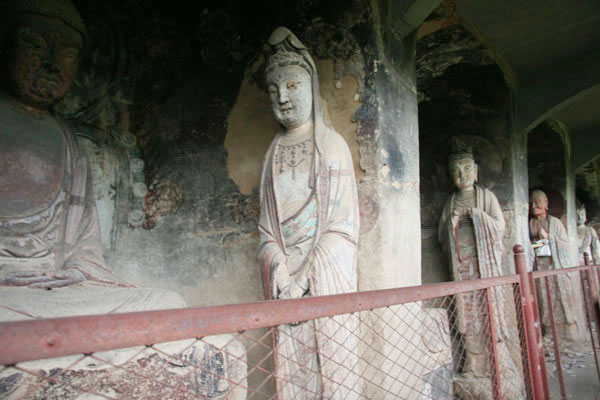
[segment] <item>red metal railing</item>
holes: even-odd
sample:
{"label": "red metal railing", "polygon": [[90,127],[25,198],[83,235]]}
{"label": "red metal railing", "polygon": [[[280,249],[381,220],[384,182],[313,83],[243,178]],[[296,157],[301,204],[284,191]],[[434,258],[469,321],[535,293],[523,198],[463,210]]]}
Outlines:
{"label": "red metal railing", "polygon": [[[547,304],[554,305],[552,278],[561,275],[582,275],[585,298],[585,320],[592,343],[582,342],[581,352],[596,354],[600,331],[595,268],[600,281],[600,268],[590,265],[549,272],[528,272],[522,247],[515,246],[516,275],[320,297],[173,310],[0,323],[0,398],[77,398],[84,393],[104,398],[296,398],[337,398],[335,393],[344,393],[344,398],[382,399],[387,398],[476,398],[486,391],[493,399],[521,399],[577,398],[577,388],[568,385],[575,379],[562,366],[571,353],[559,336],[551,307],[552,333],[542,332],[536,284],[542,281]],[[185,339],[189,341],[174,349],[162,344]],[[110,352],[115,349],[128,349],[116,356]],[[543,333],[553,342],[544,344]],[[600,380],[586,384],[600,386]],[[557,366],[555,371],[550,370],[549,364]]]}

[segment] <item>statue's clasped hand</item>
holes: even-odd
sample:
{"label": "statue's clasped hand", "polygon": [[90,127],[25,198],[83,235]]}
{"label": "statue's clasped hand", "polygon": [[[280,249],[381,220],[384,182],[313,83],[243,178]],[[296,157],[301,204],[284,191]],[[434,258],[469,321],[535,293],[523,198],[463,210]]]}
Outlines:
{"label": "statue's clasped hand", "polygon": [[302,285],[298,284],[296,280],[291,280],[290,284],[287,287],[280,295],[279,298],[282,299],[288,299],[299,298],[303,296],[307,290],[306,288],[302,287]]}
{"label": "statue's clasped hand", "polygon": [[83,273],[75,269],[67,269],[54,272],[38,272],[32,271],[10,273],[7,277],[0,279],[0,286],[25,286],[36,289],[50,289],[71,286],[80,283],[86,279]]}
{"label": "statue's clasped hand", "polygon": [[465,216],[471,218],[472,218],[473,210],[476,208],[464,207],[462,208],[452,210],[452,215],[451,217],[452,225],[455,226],[458,224],[460,218]]}

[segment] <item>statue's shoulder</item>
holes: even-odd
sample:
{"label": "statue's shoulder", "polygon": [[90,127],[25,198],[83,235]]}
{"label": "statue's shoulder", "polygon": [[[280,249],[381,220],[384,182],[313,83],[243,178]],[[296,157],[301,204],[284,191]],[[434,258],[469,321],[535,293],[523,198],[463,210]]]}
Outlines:
{"label": "statue's shoulder", "polygon": [[79,145],[79,143],[76,138],[75,133],[73,129],[64,119],[57,115],[53,113],[52,116],[63,132],[67,145],[72,156],[74,160],[75,160],[81,157],[86,157],[85,153]]}
{"label": "statue's shoulder", "polygon": [[350,154],[349,146],[345,139],[336,131],[326,126],[323,133],[323,149],[325,154]]}
{"label": "statue's shoulder", "polygon": [[549,214],[548,213],[547,218],[549,223],[558,223],[562,224],[562,220],[561,222],[560,219]]}
{"label": "statue's shoulder", "polygon": [[566,234],[566,229],[561,219],[560,219],[549,214],[548,213],[547,218],[550,232],[556,229],[560,230]]}
{"label": "statue's shoulder", "polygon": [[494,193],[489,189],[484,187],[477,184],[474,185],[476,189],[481,191],[487,195],[491,195],[495,197],[496,197]]}
{"label": "statue's shoulder", "polygon": [[483,187],[479,185],[475,185],[476,189],[482,192],[483,194],[483,198],[485,199],[489,199],[494,202],[499,204],[499,201],[495,193],[491,190],[487,188]]}

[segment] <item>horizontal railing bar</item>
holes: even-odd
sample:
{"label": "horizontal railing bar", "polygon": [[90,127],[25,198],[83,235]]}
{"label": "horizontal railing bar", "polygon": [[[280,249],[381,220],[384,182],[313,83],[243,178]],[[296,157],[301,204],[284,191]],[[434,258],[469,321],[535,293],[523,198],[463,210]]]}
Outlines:
{"label": "horizontal railing bar", "polygon": [[426,300],[498,286],[518,283],[518,274],[501,277],[434,284],[297,299],[280,300],[207,307],[101,315],[18,321],[0,323],[0,342],[3,348],[0,354],[0,365],[10,365],[20,362],[50,358],[74,354],[87,353],[201,337],[268,327],[284,324]]}
{"label": "horizontal railing bar", "polygon": [[[572,267],[552,270],[544,271],[536,271],[532,272],[533,278],[538,279],[551,276],[565,274],[586,270],[590,267],[586,266],[578,266],[576,267]],[[597,267],[596,265],[591,267]]]}

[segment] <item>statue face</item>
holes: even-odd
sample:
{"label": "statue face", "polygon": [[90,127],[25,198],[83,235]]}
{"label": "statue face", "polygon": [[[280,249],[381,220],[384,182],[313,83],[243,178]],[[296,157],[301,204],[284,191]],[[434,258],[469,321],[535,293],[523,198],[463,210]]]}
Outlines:
{"label": "statue face", "polygon": [[312,90],[312,85],[310,75],[301,67],[293,65],[279,68],[276,68],[267,75],[268,92],[271,100],[272,107],[276,120],[287,129],[297,128],[307,122],[311,118],[313,105]]}
{"label": "statue face", "polygon": [[3,84],[17,100],[31,107],[41,109],[47,109],[64,97],[72,85],[76,75],[79,59],[79,54],[83,40],[81,35],[60,20],[33,14],[27,14],[16,20],[4,38],[3,49],[7,62],[6,78]]}
{"label": "statue face", "polygon": [[584,225],[586,221],[586,212],[585,207],[581,207],[576,210],[577,218],[577,224],[580,225]]}
{"label": "statue face", "polygon": [[530,210],[531,214],[535,216],[542,217],[547,214],[548,206],[548,201],[546,195],[542,193],[533,193],[530,199]]}
{"label": "statue face", "polygon": [[467,189],[471,189],[476,181],[477,175],[477,166],[474,162],[474,160],[469,158],[463,158],[465,159],[454,160],[450,162],[450,171],[451,177],[454,183],[458,189],[462,190]]}

